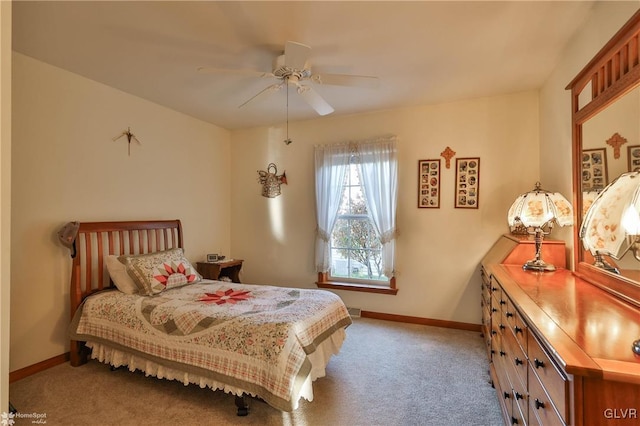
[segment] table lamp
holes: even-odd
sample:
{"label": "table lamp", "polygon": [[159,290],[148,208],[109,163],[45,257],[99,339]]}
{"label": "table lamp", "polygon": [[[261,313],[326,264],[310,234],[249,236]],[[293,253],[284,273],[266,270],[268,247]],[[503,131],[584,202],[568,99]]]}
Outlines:
{"label": "table lamp", "polygon": [[522,265],[524,270],[543,272],[556,270],[555,266],[544,262],[541,257],[541,249],[544,236],[550,234],[555,222],[560,226],[568,226],[573,224],[573,210],[571,204],[560,193],[548,191],[541,189],[541,183],[537,181],[533,190],[518,196],[508,211],[508,222],[510,227],[516,227],[521,226],[526,228],[528,233],[535,236],[535,258]]}

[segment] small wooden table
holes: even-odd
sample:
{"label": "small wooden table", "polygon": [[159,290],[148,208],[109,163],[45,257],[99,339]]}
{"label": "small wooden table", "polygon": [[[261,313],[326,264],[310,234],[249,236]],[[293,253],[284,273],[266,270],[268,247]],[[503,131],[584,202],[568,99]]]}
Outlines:
{"label": "small wooden table", "polygon": [[236,283],[240,283],[239,274],[242,267],[243,259],[231,259],[229,260],[225,260],[214,262],[197,262],[196,267],[197,270],[205,279],[218,280],[222,277],[227,277]]}

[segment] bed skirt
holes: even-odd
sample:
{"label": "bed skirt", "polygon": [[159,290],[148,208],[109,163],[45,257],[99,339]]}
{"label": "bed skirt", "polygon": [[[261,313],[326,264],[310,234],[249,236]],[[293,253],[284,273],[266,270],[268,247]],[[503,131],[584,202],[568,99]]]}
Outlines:
{"label": "bed skirt", "polygon": [[[111,347],[107,345],[95,342],[87,341],[86,346],[92,349],[91,358],[116,367],[126,366],[132,372],[138,370],[143,371],[145,375],[163,379],[180,381],[185,385],[194,384],[204,388],[208,387],[213,390],[222,390],[227,393],[239,396],[244,394],[256,397],[261,396],[237,387],[231,386],[207,377],[165,366],[141,356]],[[309,401],[313,401],[313,393],[312,382],[326,374],[325,368],[332,356],[338,353],[346,337],[345,328],[340,328],[322,342],[313,353],[309,354],[308,358],[312,365],[310,373],[305,380],[298,395],[292,395],[293,410],[298,407],[299,399],[303,398]]]}

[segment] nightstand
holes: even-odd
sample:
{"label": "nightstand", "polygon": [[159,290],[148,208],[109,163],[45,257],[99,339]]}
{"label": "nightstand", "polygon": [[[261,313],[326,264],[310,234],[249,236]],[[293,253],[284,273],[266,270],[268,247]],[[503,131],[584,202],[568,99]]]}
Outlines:
{"label": "nightstand", "polygon": [[239,274],[242,267],[243,259],[232,259],[230,260],[225,260],[214,262],[196,262],[196,269],[205,279],[218,280],[222,277],[227,277],[236,283],[240,283]]}

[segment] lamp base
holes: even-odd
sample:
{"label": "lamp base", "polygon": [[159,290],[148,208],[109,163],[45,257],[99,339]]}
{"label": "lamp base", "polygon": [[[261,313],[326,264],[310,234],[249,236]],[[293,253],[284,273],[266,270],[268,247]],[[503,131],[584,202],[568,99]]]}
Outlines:
{"label": "lamp base", "polygon": [[617,274],[619,275],[620,273],[617,267],[614,266],[607,262],[600,253],[596,252],[594,266],[598,267],[612,273]]}
{"label": "lamp base", "polygon": [[555,266],[551,264],[548,264],[540,259],[533,260],[526,262],[523,266],[523,270],[529,271],[544,272],[552,272],[556,270]]}
{"label": "lamp base", "polygon": [[632,347],[633,352],[638,355],[640,355],[640,339],[639,339],[635,341],[634,340]]}

